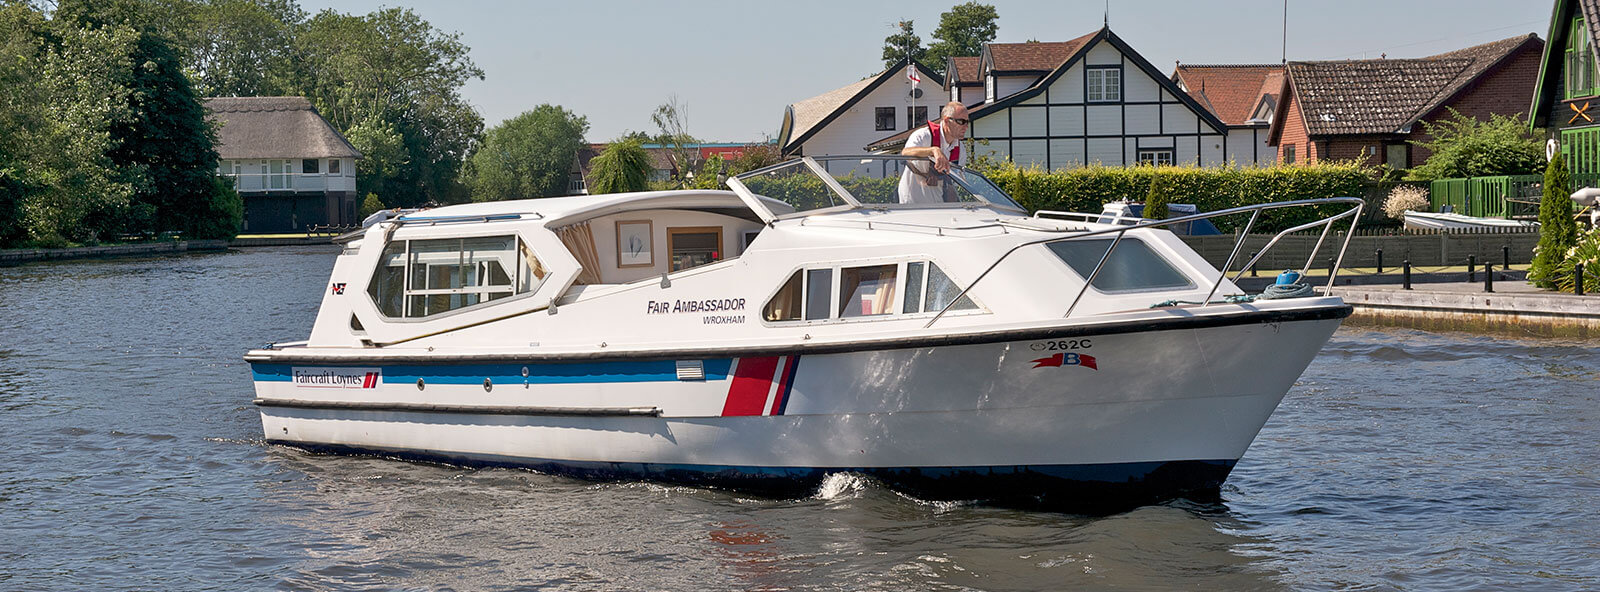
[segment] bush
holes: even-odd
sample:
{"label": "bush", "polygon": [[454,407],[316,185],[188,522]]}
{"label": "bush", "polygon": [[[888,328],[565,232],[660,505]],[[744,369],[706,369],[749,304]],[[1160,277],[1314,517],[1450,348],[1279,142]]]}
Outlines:
{"label": "bush", "polygon": [[602,153],[591,159],[591,170],[587,185],[588,193],[592,195],[642,191],[650,188],[647,180],[650,169],[649,156],[637,140],[623,140],[609,144]]}
{"label": "bush", "polygon": [[1566,252],[1563,260],[1556,268],[1553,280],[1558,289],[1564,292],[1575,292],[1576,266],[1580,264],[1584,267],[1583,285],[1585,293],[1600,293],[1600,227],[1596,227],[1579,236],[1575,245]]}
{"label": "bush", "polygon": [[1545,163],[1543,142],[1531,132],[1526,122],[1518,115],[1511,116],[1492,115],[1487,122],[1465,117],[1451,108],[1451,118],[1434,123],[1425,121],[1420,123],[1432,140],[1414,143],[1433,152],[1426,162],[1410,171],[1406,180],[1426,180],[1483,176],[1535,174]]}
{"label": "bush", "polygon": [[1539,210],[1540,237],[1528,275],[1528,280],[1545,289],[1557,288],[1560,277],[1560,270],[1568,252],[1576,243],[1576,224],[1573,219],[1572,204],[1570,197],[1570,179],[1565,158],[1558,154],[1547,166],[1544,178],[1543,193]]}
{"label": "bush", "polygon": [[[1037,168],[1020,168],[1009,162],[985,165],[984,175],[1009,187],[1024,187],[1025,191],[1012,197],[1030,211],[1049,210],[1080,212],[1099,212],[1104,203],[1147,196],[1158,179],[1167,203],[1193,204],[1203,213],[1235,207],[1299,199],[1361,196],[1372,171],[1352,162],[1339,162],[1261,167],[1237,167],[1153,166],[1119,167],[1095,165],[1070,170],[1044,171]],[[1279,230],[1343,211],[1345,206],[1335,205],[1321,208],[1291,208],[1263,211],[1252,232]],[[1234,216],[1211,220],[1224,232],[1232,231],[1246,222],[1250,216]]]}
{"label": "bush", "polygon": [[187,238],[200,239],[231,239],[239,233],[243,219],[243,200],[232,186],[232,181],[221,177],[215,177],[213,182],[215,189],[208,198],[204,208],[198,209],[195,218],[188,221],[187,227],[183,229]]}
{"label": "bush", "polygon": [[1382,209],[1383,213],[1389,217],[1398,220],[1404,218],[1404,213],[1408,211],[1427,211],[1430,206],[1429,192],[1427,188],[1414,185],[1399,185],[1392,189],[1385,200]]}
{"label": "bush", "polygon": [[363,200],[360,209],[360,217],[364,220],[371,215],[388,207],[378,198],[376,194],[368,192]]}

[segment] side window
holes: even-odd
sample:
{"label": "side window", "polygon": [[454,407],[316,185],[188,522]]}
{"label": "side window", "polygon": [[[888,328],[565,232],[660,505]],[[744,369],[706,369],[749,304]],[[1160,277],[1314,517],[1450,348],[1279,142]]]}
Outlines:
{"label": "side window", "polygon": [[478,305],[518,294],[535,292],[549,273],[525,243],[512,236],[472,238],[396,241],[386,246],[369,284],[368,293],[384,316],[394,318],[421,318]]}
{"label": "side window", "polygon": [[814,269],[807,271],[806,286],[805,320],[812,320],[826,319],[830,317],[831,291],[832,269]]}
{"label": "side window", "polygon": [[847,267],[840,270],[840,304],[839,317],[844,318],[888,314],[892,312],[894,304],[898,265],[891,264],[867,267]]}
{"label": "side window", "polygon": [[677,271],[712,263],[722,259],[722,229],[718,227],[667,228],[671,271]]}
{"label": "side window", "polygon": [[[1193,283],[1141,240],[1134,238],[1125,238],[1116,243],[1116,248],[1095,277],[1092,285],[1099,290],[1111,292],[1193,287]],[[1090,275],[1112,244],[1113,238],[1062,241],[1046,246],[1080,276],[1086,278]]]}
{"label": "side window", "polygon": [[[979,308],[970,297],[960,296],[962,289],[936,265],[926,260],[904,263],[904,283],[900,283],[901,263],[840,268],[837,275],[838,291],[833,290],[835,275],[833,268],[799,270],[790,276],[763,308],[763,318],[768,321],[825,320],[837,318],[851,318],[937,312],[949,305],[952,310],[970,310]],[[837,304],[833,299],[836,293],[838,298]]]}

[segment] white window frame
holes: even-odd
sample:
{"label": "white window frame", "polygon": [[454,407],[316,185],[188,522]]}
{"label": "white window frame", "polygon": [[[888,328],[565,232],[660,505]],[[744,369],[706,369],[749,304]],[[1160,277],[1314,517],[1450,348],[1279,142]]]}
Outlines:
{"label": "white window frame", "polygon": [[1090,103],[1116,103],[1122,101],[1122,68],[1115,66],[1102,67],[1096,66],[1086,67],[1085,100]]}
{"label": "white window frame", "polygon": [[1142,165],[1147,164],[1154,166],[1173,165],[1175,161],[1175,154],[1173,148],[1142,148],[1138,150],[1137,162]]}

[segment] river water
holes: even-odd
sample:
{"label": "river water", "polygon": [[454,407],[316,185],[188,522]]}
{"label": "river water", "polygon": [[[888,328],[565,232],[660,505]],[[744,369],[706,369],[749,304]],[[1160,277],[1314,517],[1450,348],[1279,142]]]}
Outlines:
{"label": "river water", "polygon": [[321,456],[264,444],[243,352],[253,346],[307,336],[336,250],[310,246],[140,260],[61,262],[0,269],[0,590],[658,590],[1600,590],[1600,343],[1496,338],[1380,329],[1342,328],[1287,397],[1226,483],[1220,503],[1173,502],[1100,517],[917,501],[851,476],[835,476],[812,498],[781,500],[646,483],[594,483],[507,469],[474,470],[369,458]]}

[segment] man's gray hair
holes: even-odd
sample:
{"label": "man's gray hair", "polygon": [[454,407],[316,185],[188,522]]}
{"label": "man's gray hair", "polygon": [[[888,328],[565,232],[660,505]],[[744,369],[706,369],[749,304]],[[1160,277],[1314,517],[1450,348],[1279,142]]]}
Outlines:
{"label": "man's gray hair", "polygon": [[953,117],[956,108],[965,108],[964,103],[953,101],[945,104],[942,108],[940,114],[941,118]]}

